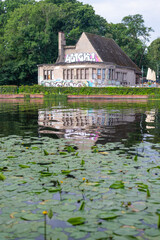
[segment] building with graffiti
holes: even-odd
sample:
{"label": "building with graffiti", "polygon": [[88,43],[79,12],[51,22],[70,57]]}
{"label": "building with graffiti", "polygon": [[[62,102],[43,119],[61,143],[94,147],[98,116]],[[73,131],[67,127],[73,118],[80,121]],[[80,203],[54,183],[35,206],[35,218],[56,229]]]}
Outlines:
{"label": "building with graffiti", "polygon": [[115,42],[113,39],[106,38],[101,36],[83,32],[76,45],[72,46],[67,46],[66,43],[64,33],[59,32],[58,37],[58,46],[59,54],[57,60],[55,64],[42,64],[38,65],[38,84],[46,86],[67,86],[65,87],[71,86],[75,87],[88,86],[92,87],[117,86],[135,86],[139,81],[141,75],[141,71],[138,67],[122,50]]}

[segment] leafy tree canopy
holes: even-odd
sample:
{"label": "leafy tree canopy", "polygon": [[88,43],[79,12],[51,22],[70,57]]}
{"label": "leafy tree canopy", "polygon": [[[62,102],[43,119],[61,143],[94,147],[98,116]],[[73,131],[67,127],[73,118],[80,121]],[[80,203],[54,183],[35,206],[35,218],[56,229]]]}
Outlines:
{"label": "leafy tree canopy", "polygon": [[[24,83],[29,83],[32,78],[36,80],[37,70],[37,64],[45,62],[49,63],[54,61],[56,59],[57,51],[57,31],[56,24],[59,19],[60,13],[57,6],[53,4],[45,4],[44,2],[40,2],[35,5],[27,5],[16,9],[11,15],[5,27],[4,35],[3,39],[4,59],[3,67],[5,70],[4,80],[13,83],[18,83],[18,85]],[[12,70],[12,75],[10,70],[10,69]]]}
{"label": "leafy tree canopy", "polygon": [[131,15],[127,16],[122,19],[122,23],[126,26],[127,30],[127,34],[135,40],[139,39],[143,41],[144,42],[149,41],[150,34],[153,30],[150,26],[149,28],[144,25],[144,20],[142,15],[138,14],[134,15]]}
{"label": "leafy tree canopy", "polygon": [[157,69],[157,66],[159,66],[158,68],[160,68],[160,42],[160,38],[158,38],[152,42],[148,48],[148,52],[149,66],[156,71]]}
{"label": "leafy tree canopy", "polygon": [[147,64],[148,58],[146,58],[146,41],[148,41],[152,29],[145,26],[142,15],[137,14],[127,16],[122,19],[122,22],[117,24],[109,23],[102,17],[96,14],[92,6],[81,2],[77,0],[42,0],[38,1],[34,0],[0,0],[0,84],[22,84],[37,83],[37,65],[44,63],[54,63],[58,54],[57,50],[58,40],[57,38],[59,30],[65,33],[67,44],[75,44],[83,31],[113,38],[118,44],[131,58],[140,67],[145,64]]}
{"label": "leafy tree canopy", "polygon": [[107,27],[108,30],[106,35],[110,35],[126,53],[137,65],[141,68],[142,65],[146,64],[146,54],[147,46],[146,44],[149,39],[150,35],[150,34],[153,30],[152,29],[145,26],[144,23],[143,16],[139,14],[135,14],[137,15],[130,15],[123,18],[121,23],[115,24],[110,23]]}

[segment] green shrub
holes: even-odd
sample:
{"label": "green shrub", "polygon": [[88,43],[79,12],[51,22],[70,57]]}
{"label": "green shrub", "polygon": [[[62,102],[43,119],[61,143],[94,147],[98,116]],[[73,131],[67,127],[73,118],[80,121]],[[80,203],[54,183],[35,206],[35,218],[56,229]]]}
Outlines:
{"label": "green shrub", "polygon": [[1,86],[0,87],[0,94],[17,94],[18,92],[18,87],[14,85],[3,85]]}
{"label": "green shrub", "polygon": [[38,85],[34,85],[32,86],[20,86],[19,88],[19,92],[21,93],[25,93],[32,94],[37,93],[35,94],[41,93],[45,95],[145,95],[160,96],[160,88],[140,88],[120,87],[102,87],[104,88],[91,87],[46,87]]}

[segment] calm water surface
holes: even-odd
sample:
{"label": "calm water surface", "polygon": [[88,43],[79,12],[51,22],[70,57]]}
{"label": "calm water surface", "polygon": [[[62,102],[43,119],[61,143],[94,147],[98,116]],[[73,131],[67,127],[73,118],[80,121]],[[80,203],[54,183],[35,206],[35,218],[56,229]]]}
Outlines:
{"label": "calm water surface", "polygon": [[99,143],[104,144],[108,142],[117,142],[125,140],[129,144],[142,141],[159,142],[160,138],[160,125],[159,121],[160,117],[160,101],[125,101],[93,100],[83,101],[56,99],[51,100],[32,100],[28,101],[20,100],[0,100],[0,136],[8,136],[17,135],[25,137],[31,136],[36,137],[48,136],[52,138],[63,138],[68,139],[80,148],[84,149]]}
{"label": "calm water surface", "polygon": [[[125,146],[133,151],[136,146],[136,149],[137,155],[143,151],[146,153],[147,161],[149,162],[158,159],[159,153],[151,147],[153,143],[160,143],[160,101],[112,101],[106,100],[70,101],[59,99],[46,100],[0,100],[0,137],[8,136],[10,139],[15,135],[21,136],[23,138],[38,137],[40,138],[45,136],[54,139],[62,138],[78,148],[85,151],[98,144],[105,144],[111,142],[123,142]],[[66,228],[66,223],[55,218],[50,224],[53,228],[58,227]],[[144,146],[141,150],[139,146],[142,141],[144,142]],[[41,235],[35,240],[42,240],[45,238]],[[59,193],[54,195],[54,199],[59,199]],[[70,236],[69,240],[74,240]],[[22,238],[15,238],[15,240],[18,240]]]}

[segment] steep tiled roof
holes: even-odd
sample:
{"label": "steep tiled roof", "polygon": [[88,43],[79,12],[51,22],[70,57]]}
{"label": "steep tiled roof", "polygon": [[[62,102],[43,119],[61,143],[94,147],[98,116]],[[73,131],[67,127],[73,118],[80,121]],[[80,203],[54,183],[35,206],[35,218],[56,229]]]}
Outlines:
{"label": "steep tiled roof", "polygon": [[136,69],[136,71],[141,72],[141,71],[137,65],[129,58],[115,42],[113,39],[103,37],[98,35],[87,33],[85,33],[90,42],[101,58],[103,62],[107,62],[115,64],[119,66],[123,66]]}

